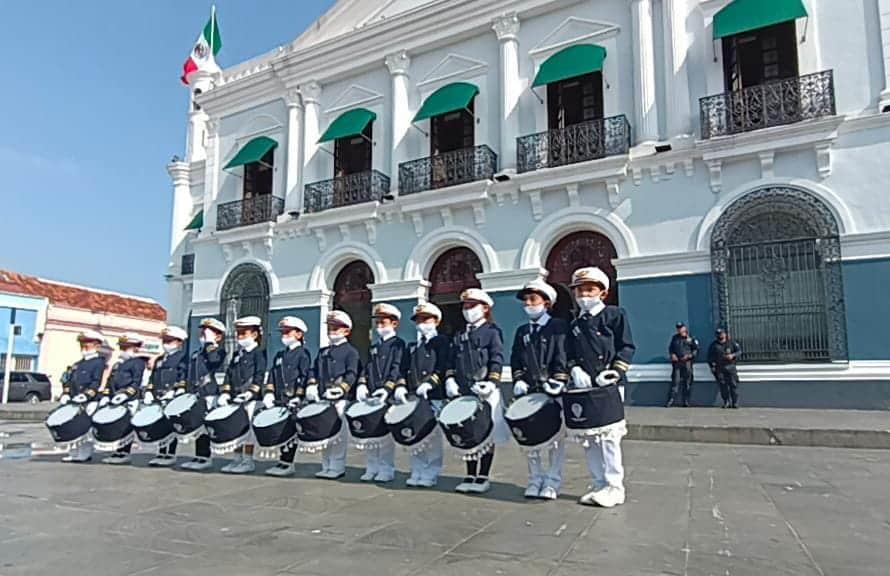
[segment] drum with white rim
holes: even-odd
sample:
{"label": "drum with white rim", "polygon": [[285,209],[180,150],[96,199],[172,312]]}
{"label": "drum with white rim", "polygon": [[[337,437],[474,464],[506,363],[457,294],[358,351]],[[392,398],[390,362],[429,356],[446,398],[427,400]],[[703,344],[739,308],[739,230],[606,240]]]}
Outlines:
{"label": "drum with white rim", "polygon": [[133,441],[134,435],[131,419],[132,413],[126,405],[108,405],[97,410],[92,417],[92,424],[94,443],[95,448],[100,451],[115,452]]}
{"label": "drum with white rim", "polygon": [[306,405],[297,412],[295,422],[299,442],[298,449],[302,452],[312,453],[323,450],[333,444],[339,442],[342,425],[342,421],[335,404],[327,401],[321,401]]}
{"label": "drum with white rim", "polygon": [[626,427],[624,407],[619,386],[615,385],[601,387],[596,386],[589,389],[569,389],[563,396],[563,409],[568,437],[574,440],[584,442],[589,438],[608,435],[616,435],[623,436],[626,432]]}
{"label": "drum with white rim", "polygon": [[413,447],[424,441],[436,428],[436,418],[431,402],[422,398],[411,398],[400,404],[395,404],[388,409],[385,415],[385,422],[395,442],[406,447]]}
{"label": "drum with white rim", "polygon": [[250,434],[250,419],[244,404],[227,404],[210,411],[205,417],[204,424],[211,442],[211,449],[216,454],[225,454],[233,452],[248,442]]}
{"label": "drum with white rim", "polygon": [[195,394],[188,393],[179,395],[166,404],[164,408],[164,414],[171,423],[179,441],[187,442],[205,433],[204,422],[207,403]]}
{"label": "drum with white rim", "polygon": [[558,441],[562,428],[562,406],[552,397],[542,393],[533,393],[521,397],[515,400],[506,411],[505,418],[514,437],[521,447],[527,451],[534,451]]}
{"label": "drum with white rim", "polygon": [[175,437],[171,422],[164,415],[161,404],[148,404],[138,409],[131,419],[131,423],[135,432],[137,441],[141,447],[163,447],[169,444]]}
{"label": "drum with white rim", "polygon": [[278,459],[281,449],[293,447],[297,443],[296,430],[296,425],[292,411],[288,408],[280,406],[271,408],[260,411],[255,414],[252,421],[252,426],[256,442],[257,448],[254,454],[258,459]]}
{"label": "drum with white rim", "polygon": [[466,460],[476,460],[490,451],[494,444],[492,436],[494,426],[490,404],[474,396],[463,396],[455,399],[446,404],[438,416],[438,421],[448,442],[456,449],[459,456]]}
{"label": "drum with white rim", "polygon": [[55,443],[66,449],[76,448],[89,440],[92,422],[81,405],[71,403],[59,407],[52,411],[48,416],[45,423]]}

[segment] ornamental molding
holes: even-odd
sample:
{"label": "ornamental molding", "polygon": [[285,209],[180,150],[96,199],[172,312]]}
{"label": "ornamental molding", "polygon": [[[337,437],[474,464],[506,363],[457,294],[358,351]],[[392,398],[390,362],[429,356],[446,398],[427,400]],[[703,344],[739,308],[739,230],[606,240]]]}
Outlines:
{"label": "ornamental molding", "polygon": [[426,302],[430,285],[427,280],[409,280],[407,281],[398,281],[383,283],[370,284],[368,287],[372,294],[372,302],[379,302],[399,300],[410,300],[415,299],[419,302]]}
{"label": "ornamental molding", "polygon": [[[744,382],[772,384],[778,381],[842,381],[846,382],[867,381],[884,381],[890,378],[890,361],[870,361],[833,362],[821,364],[739,364],[738,369],[740,379]],[[627,375],[630,382],[661,382],[670,381],[671,367],[666,357],[664,363],[652,364],[634,364]],[[697,363],[694,367],[694,380],[713,382],[714,378],[706,363]]]}
{"label": "ornamental molding", "polygon": [[618,258],[613,263],[616,269],[619,281],[707,274],[711,273],[711,266],[710,251],[695,251],[690,252],[655,254],[634,257]]}
{"label": "ornamental molding", "polygon": [[620,32],[620,27],[613,23],[597,21],[571,16],[562,22],[533,48],[528,53],[536,62],[545,59],[562,49],[575,44],[602,41],[617,36]]}
{"label": "ornamental molding", "polygon": [[449,187],[445,192],[441,189],[421,192],[414,194],[399,196],[396,201],[400,212],[407,215],[419,211],[429,211],[449,209],[465,206],[471,206],[488,200],[492,182],[487,179]]}
{"label": "ornamental molding", "polygon": [[425,92],[433,90],[447,83],[460,79],[472,79],[486,75],[489,63],[459,54],[451,53],[446,56],[417,84],[417,88]]}
{"label": "ornamental molding", "polygon": [[277,310],[307,308],[318,307],[326,304],[329,297],[328,291],[324,290],[303,290],[272,295],[269,302],[271,311]]}
{"label": "ornamental molding", "polygon": [[521,290],[529,281],[539,279],[546,279],[547,275],[547,270],[539,267],[531,267],[533,268],[520,269],[490,273],[481,273],[477,275],[483,290],[493,292]]}
{"label": "ornamental molding", "polygon": [[352,84],[337,97],[331,106],[323,112],[327,115],[338,114],[351,109],[369,106],[382,102],[384,98],[383,94],[357,84]]}

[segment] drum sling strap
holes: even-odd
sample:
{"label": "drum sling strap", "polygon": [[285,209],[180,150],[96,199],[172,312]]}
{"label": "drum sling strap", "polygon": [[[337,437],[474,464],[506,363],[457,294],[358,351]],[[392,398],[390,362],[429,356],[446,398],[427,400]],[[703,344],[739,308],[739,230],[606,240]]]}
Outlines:
{"label": "drum sling strap", "polygon": [[592,358],[596,357],[596,352],[592,342],[588,333],[580,324],[580,319],[575,321],[573,328],[573,332],[577,338],[576,339],[581,345],[582,350],[581,355],[581,362],[582,366],[593,379],[603,367],[594,366],[591,362]]}
{"label": "drum sling strap", "polygon": [[487,366],[483,366],[481,350],[477,349],[473,344],[470,332],[464,332],[459,336],[458,357],[458,363],[462,373],[469,376],[472,381],[480,381],[486,376],[487,370]]}
{"label": "drum sling strap", "polygon": [[523,336],[524,352],[526,363],[536,382],[543,383],[547,381],[548,377],[547,373],[542,367],[542,362],[539,354],[543,355],[543,351],[537,349],[536,343],[541,344],[540,332],[544,327],[540,327],[537,335],[532,335],[532,329],[530,326],[529,333]]}

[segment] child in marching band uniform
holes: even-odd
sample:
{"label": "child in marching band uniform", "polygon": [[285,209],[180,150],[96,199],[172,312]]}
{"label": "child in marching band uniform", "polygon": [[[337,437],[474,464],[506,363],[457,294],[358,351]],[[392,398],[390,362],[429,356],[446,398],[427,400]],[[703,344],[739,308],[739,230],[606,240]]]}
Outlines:
{"label": "child in marching band uniform", "polygon": [[[557,298],[556,290],[543,280],[539,279],[527,283],[516,297],[522,301],[529,322],[518,327],[515,333],[511,356],[512,375],[514,382],[514,397],[520,397],[526,394],[540,392],[559,397],[568,379],[565,344],[568,327],[564,320],[550,316],[550,310]],[[562,470],[565,458],[565,444],[562,438],[558,438],[555,444],[546,449],[549,465],[545,472],[542,455],[528,454],[529,477],[525,497],[555,500],[558,496],[562,480]]]}
{"label": "child in marching band uniform", "polygon": [[[309,329],[302,319],[292,316],[286,316],[279,321],[278,326],[284,348],[277,353],[273,360],[263,399],[263,403],[266,408],[271,408],[277,404],[295,406],[300,403],[305,394],[305,389],[311,370],[311,357],[304,345],[304,338]],[[293,463],[297,447],[281,448],[279,463],[265,471],[267,475],[281,477],[292,476],[295,472]]]}
{"label": "child in marching band uniform", "polygon": [[[445,395],[443,387],[450,357],[450,341],[447,336],[438,334],[438,327],[442,318],[442,311],[433,303],[424,303],[415,306],[412,318],[417,328],[417,341],[407,348],[401,366],[402,376],[399,380],[395,395],[396,399],[407,397],[408,389],[419,397],[427,399],[431,402],[434,412],[437,416],[442,407]],[[439,475],[443,466],[443,440],[441,432],[437,426],[426,439],[424,449],[418,453],[412,453],[410,457],[410,476],[405,483],[412,487],[433,487],[437,484]]]}
{"label": "child in marching band uniform", "polygon": [[[208,412],[215,408],[218,390],[217,374],[224,372],[227,353],[224,343],[226,325],[214,318],[207,318],[201,321],[201,348],[193,354],[190,362],[188,380],[185,386],[181,385],[177,388],[176,395],[188,392],[197,395],[205,404]],[[205,433],[198,436],[195,442],[195,458],[181,465],[182,470],[201,471],[212,468],[210,437]]]}
{"label": "child in marching band uniform", "polygon": [[[321,349],[316,359],[306,391],[306,401],[317,402],[322,398],[334,403],[341,418],[345,409],[348,395],[355,384],[361,371],[359,352],[348,340],[353,325],[350,316],[345,312],[337,310],[328,313],[327,324],[329,346]],[[314,476],[325,479],[339,479],[345,474],[348,443],[348,425],[344,422],[338,437],[324,449],[322,456],[322,469]]]}
{"label": "child in marching band uniform", "polygon": [[[589,389],[595,385],[600,387],[619,386],[620,395],[614,395],[615,402],[624,402],[623,386],[635,349],[628,320],[623,309],[604,303],[610,286],[609,277],[599,268],[589,267],[574,271],[571,284],[580,314],[572,323],[567,344],[567,352],[572,383],[576,388]],[[597,431],[586,440],[585,449],[588,468],[592,478],[591,490],[580,498],[581,504],[611,507],[625,503],[624,472],[622,461],[621,440],[626,433],[626,424],[623,419]]]}
{"label": "child in marching band uniform", "polygon": [[[143,400],[146,405],[150,405],[157,399],[164,401],[172,399],[177,388],[186,385],[188,374],[188,357],[184,348],[184,344],[187,339],[187,334],[184,329],[174,326],[168,326],[162,330],[161,337],[164,354],[155,360],[149,382],[143,395]],[[177,440],[173,439],[166,447],[159,447],[158,455],[149,462],[149,466],[162,467],[169,467],[174,465],[176,461]]]}
{"label": "child in marching band uniform", "polygon": [[[382,302],[374,307],[373,316],[376,326],[377,339],[371,344],[368,360],[358,381],[356,392],[356,401],[363,402],[373,397],[380,402],[386,402],[394,392],[394,401],[401,403],[406,400],[406,392],[404,388],[396,388],[396,384],[401,376],[401,364],[407,347],[403,339],[396,335],[401,317],[401,313],[397,307]],[[366,457],[366,469],[360,480],[366,482],[374,481],[380,483],[392,482],[395,475],[395,444],[388,434],[377,447],[365,449]]]}
{"label": "child in marching band uniform", "polygon": [[[86,411],[91,416],[99,404],[91,401],[97,397],[102,383],[102,379],[106,366],[106,359],[98,352],[105,341],[103,334],[93,330],[86,330],[78,335],[77,339],[80,345],[82,358],[69,368],[66,372],[67,378],[63,378],[63,392],[59,399],[60,404],[65,405],[72,401],[79,404],[87,404]],[[81,446],[71,449],[62,461],[78,463],[87,462],[92,459],[93,447],[92,442],[85,442]]]}
{"label": "child in marching band uniform", "polygon": [[[135,334],[125,334],[118,339],[118,345],[121,351],[120,360],[114,365],[108,379],[104,392],[104,396],[100,404],[104,405],[110,400],[110,404],[117,405],[130,403],[130,408],[133,412],[137,406],[144,373],[146,368],[146,361],[144,357],[138,356],[138,352],[143,343],[143,339]],[[132,443],[128,443],[107,457],[103,459],[103,463],[115,465],[129,464]]]}
{"label": "child in marching band uniform", "polygon": [[[235,320],[235,327],[238,349],[227,369],[222,391],[217,401],[219,406],[227,406],[231,400],[244,405],[251,422],[257,399],[265,381],[266,367],[265,351],[260,348],[262,341],[262,323],[260,317],[248,316]],[[220,470],[225,473],[244,474],[255,471],[253,456],[253,443],[248,443],[235,451],[233,460]],[[233,400],[230,395],[236,392],[237,396]]]}
{"label": "child in marching band uniform", "polygon": [[[467,322],[465,329],[454,336],[446,383],[446,394],[450,399],[461,395],[474,394],[491,406],[493,423],[492,444],[501,444],[509,440],[509,431],[503,416],[503,409],[499,387],[503,362],[503,338],[500,328],[491,321],[491,312],[494,302],[484,290],[472,288],[464,291],[461,295],[464,318]],[[490,473],[495,449],[493,445],[477,460],[466,460],[466,477],[454,490],[463,493],[486,493],[490,488]]]}

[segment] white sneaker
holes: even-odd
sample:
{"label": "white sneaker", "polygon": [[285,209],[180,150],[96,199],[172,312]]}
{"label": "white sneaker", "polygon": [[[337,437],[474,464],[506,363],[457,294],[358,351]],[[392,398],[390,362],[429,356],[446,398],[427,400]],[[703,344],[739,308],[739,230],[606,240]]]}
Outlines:
{"label": "white sneaker", "polygon": [[465,477],[463,481],[455,487],[455,491],[461,493],[467,493],[472,492],[475,481],[475,477]]}
{"label": "white sneaker", "polygon": [[366,470],[364,474],[360,477],[360,481],[365,482],[373,482],[377,474],[377,472],[372,470]]}
{"label": "white sneaker", "polygon": [[622,487],[610,486],[596,493],[593,499],[595,503],[604,508],[609,508],[626,503],[625,502],[625,491]]}
{"label": "white sneaker", "polygon": [[315,473],[315,478],[325,479],[329,478],[329,472],[326,468],[322,468],[321,470]]}
{"label": "white sneaker", "polygon": [[470,492],[478,494],[482,494],[488,492],[490,489],[490,483],[487,477],[478,476],[473,483],[470,488]]}
{"label": "white sneaker", "polygon": [[406,481],[406,485],[410,487],[415,487],[419,486],[420,480],[419,476],[411,475]]}
{"label": "white sneaker", "polygon": [[255,468],[254,462],[252,458],[243,458],[239,464],[231,470],[231,473],[236,474],[245,474],[254,472]]}
{"label": "white sneaker", "polygon": [[373,480],[377,483],[388,483],[394,481],[394,473],[383,473],[381,472],[376,475]]}
{"label": "white sneaker", "polygon": [[437,485],[438,479],[436,478],[425,478],[417,481],[417,487],[426,488],[432,488]]}
{"label": "white sneaker", "polygon": [[592,506],[595,505],[595,496],[606,487],[599,487],[591,486],[587,488],[589,491],[580,498],[579,500],[580,504]]}
{"label": "white sneaker", "polygon": [[266,475],[277,477],[286,477],[294,475],[295,471],[294,465],[292,463],[280,462],[275,465],[274,467],[268,468],[265,472]]}
{"label": "white sneaker", "polygon": [[202,457],[198,457],[190,463],[189,469],[193,471],[203,471],[212,468],[212,463],[211,459]]}
{"label": "white sneaker", "polygon": [[558,492],[554,488],[550,486],[546,486],[540,491],[539,498],[547,500],[556,500],[558,497]]}
{"label": "white sneaker", "polygon": [[221,468],[221,472],[226,473],[233,473],[234,471],[239,465],[243,458],[241,454],[236,453],[231,461],[226,465]]}
{"label": "white sneaker", "polygon": [[524,497],[530,499],[535,499],[539,497],[541,489],[540,485],[534,484],[529,484],[526,489],[524,493]]}

